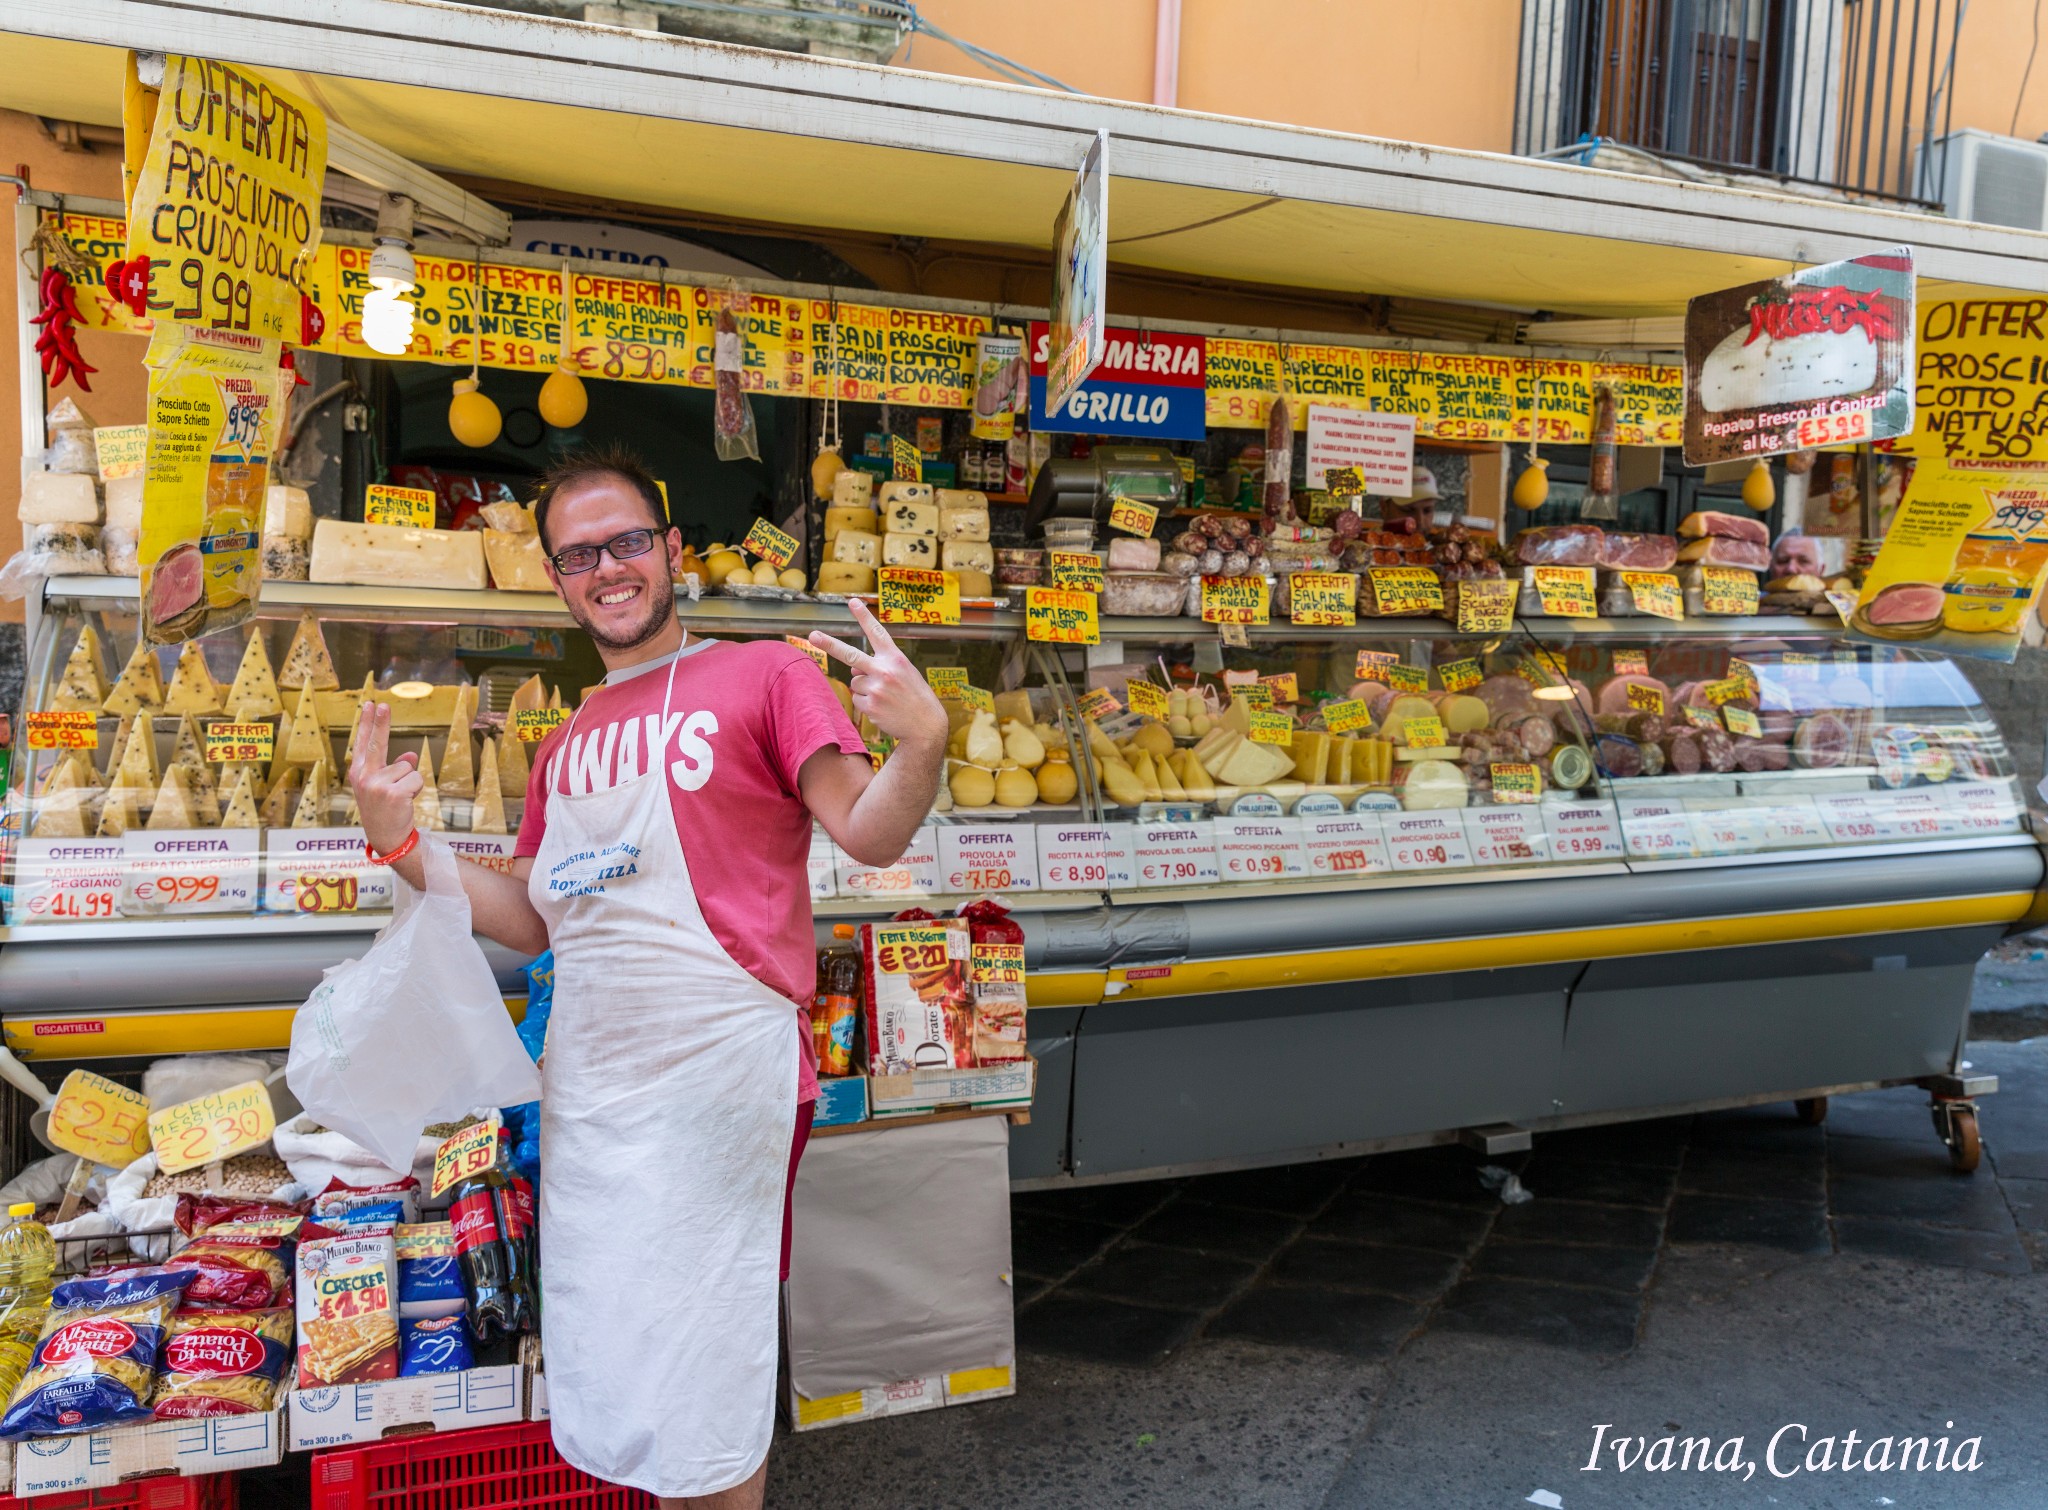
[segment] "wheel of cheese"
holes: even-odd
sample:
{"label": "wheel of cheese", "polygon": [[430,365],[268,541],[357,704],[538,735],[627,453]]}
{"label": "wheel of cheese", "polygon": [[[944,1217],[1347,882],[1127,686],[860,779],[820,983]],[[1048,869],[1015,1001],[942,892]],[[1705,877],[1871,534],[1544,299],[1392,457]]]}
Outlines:
{"label": "wheel of cheese", "polygon": [[1469,798],[1469,784],[1464,773],[1456,762],[1428,759],[1409,766],[1399,788],[1403,808],[1412,811],[1464,808]]}
{"label": "wheel of cheese", "polygon": [[1395,697],[1388,706],[1382,720],[1381,735],[1397,742],[1405,742],[1405,722],[1411,718],[1431,718],[1437,715],[1436,706],[1428,697],[1416,694],[1404,694]]}
{"label": "wheel of cheese", "polygon": [[1454,735],[1471,732],[1487,727],[1492,715],[1487,704],[1477,697],[1456,693],[1445,692],[1437,694],[1435,700],[1437,711],[1448,732]]}

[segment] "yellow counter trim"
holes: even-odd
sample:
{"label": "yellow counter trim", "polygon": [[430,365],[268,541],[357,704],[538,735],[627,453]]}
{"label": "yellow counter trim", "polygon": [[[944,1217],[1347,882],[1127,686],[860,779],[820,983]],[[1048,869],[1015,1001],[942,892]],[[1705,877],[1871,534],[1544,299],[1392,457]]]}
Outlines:
{"label": "yellow counter trim", "polygon": [[[196,1052],[244,1052],[288,1049],[296,1008],[285,1007],[128,1010],[48,1016],[11,1016],[0,1027],[6,1046],[21,1060],[61,1061]],[[523,1019],[527,998],[505,998],[508,1011],[515,1021]]]}
{"label": "yellow counter trim", "polygon": [[1111,981],[1124,983],[1116,1002],[1546,964],[1894,932],[1919,931],[2013,922],[2024,916],[2035,900],[2032,892],[1977,897],[1638,924],[1189,962],[1170,966],[1137,966],[1111,971]]}
{"label": "yellow counter trim", "polygon": [[1092,1005],[1101,1001],[1104,984],[1109,977],[1106,970],[1067,972],[1029,972],[1026,976],[1027,1005],[1032,1008],[1054,1008]]}

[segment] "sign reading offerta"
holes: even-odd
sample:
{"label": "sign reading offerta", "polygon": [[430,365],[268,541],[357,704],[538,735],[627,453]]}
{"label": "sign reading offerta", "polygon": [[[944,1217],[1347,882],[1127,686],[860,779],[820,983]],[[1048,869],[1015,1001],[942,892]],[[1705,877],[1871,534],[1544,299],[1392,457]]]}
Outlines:
{"label": "sign reading offerta", "polygon": [[1762,457],[1829,445],[1886,440],[1910,432],[1913,419],[1914,272],[1911,249],[1900,247],[1694,298],[1686,316],[1684,457],[1689,465]]}
{"label": "sign reading offerta", "polygon": [[1306,481],[1311,488],[1325,487],[1327,470],[1356,467],[1367,493],[1398,498],[1410,497],[1413,488],[1416,417],[1313,404],[1308,409]]}
{"label": "sign reading offerta", "polygon": [[1029,389],[1029,424],[1033,431],[1201,441],[1206,433],[1205,339],[1200,336],[1109,327],[1102,357],[1090,378],[1074,387],[1056,408],[1047,408],[1053,329],[1043,321],[1030,326]]}

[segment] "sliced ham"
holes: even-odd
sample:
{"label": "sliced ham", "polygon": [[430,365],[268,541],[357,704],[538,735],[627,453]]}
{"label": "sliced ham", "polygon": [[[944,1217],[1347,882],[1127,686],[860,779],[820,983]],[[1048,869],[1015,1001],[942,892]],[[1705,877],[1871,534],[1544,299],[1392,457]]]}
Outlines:
{"label": "sliced ham", "polygon": [[1871,624],[1885,626],[1926,623],[1943,617],[1944,591],[1937,585],[1915,582],[1894,584],[1879,591],[1863,609]]}
{"label": "sliced ham", "polygon": [[1746,516],[1714,511],[1697,511],[1687,516],[1679,526],[1679,535],[1689,538],[1712,537],[1751,542],[1766,548],[1765,565],[1768,561],[1769,534],[1765,522],[1760,516]]}
{"label": "sliced ham", "polygon": [[1525,565],[1589,566],[1598,564],[1605,532],[1596,526],[1576,524],[1524,529],[1517,534],[1513,547],[1516,560]]}
{"label": "sliced ham", "polygon": [[1499,726],[1510,713],[1528,714],[1538,711],[1530,683],[1519,675],[1499,674],[1484,678],[1472,691],[1490,710],[1494,723]]}
{"label": "sliced ham", "polygon": [[1769,549],[1767,543],[1715,535],[1709,535],[1691,541],[1678,552],[1679,562],[1703,565],[1733,567],[1761,572],[1769,566]]}
{"label": "sliced ham", "polygon": [[1669,535],[1610,533],[1604,535],[1600,543],[1598,565],[1609,569],[1660,572],[1668,570],[1676,561],[1679,547],[1677,539]]}

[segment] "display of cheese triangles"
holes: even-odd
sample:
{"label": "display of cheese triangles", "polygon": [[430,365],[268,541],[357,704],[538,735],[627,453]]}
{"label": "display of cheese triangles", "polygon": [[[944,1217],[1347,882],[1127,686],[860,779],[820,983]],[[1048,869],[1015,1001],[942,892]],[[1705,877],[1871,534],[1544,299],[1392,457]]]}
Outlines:
{"label": "display of cheese triangles", "polygon": [[327,761],[323,759],[313,766],[300,796],[292,821],[292,828],[313,828],[326,826],[326,811],[331,791],[331,780]]}
{"label": "display of cheese triangles", "polygon": [[89,624],[82,627],[77,641],[67,661],[58,685],[48,703],[49,709],[60,711],[99,711],[109,695],[97,632]]}
{"label": "display of cheese triangles", "polygon": [[38,800],[35,820],[29,834],[36,839],[83,838],[87,835],[90,803],[94,793],[86,788],[72,787],[49,795]]}
{"label": "display of cheese triangles", "polygon": [[226,700],[228,714],[235,722],[248,722],[282,716],[284,709],[260,628],[252,628],[251,635]]}
{"label": "display of cheese triangles", "polygon": [[540,677],[537,673],[530,676],[516,687],[510,700],[508,714],[520,711],[537,711],[546,706],[546,694]]}
{"label": "display of cheese triangles", "polygon": [[97,788],[100,784],[97,773],[82,750],[72,749],[64,752],[45,774],[36,795],[46,795],[66,789]]}
{"label": "display of cheese triangles", "polygon": [[159,708],[163,705],[165,693],[154,645],[145,639],[139,639],[135,649],[102,706],[102,710],[110,714],[131,715],[143,710]]}
{"label": "display of cheese triangles", "polygon": [[286,828],[294,815],[298,793],[302,780],[302,774],[297,768],[287,767],[275,781],[259,810],[262,827],[270,828]]}
{"label": "display of cheese triangles", "polygon": [[441,831],[444,825],[430,745],[423,740],[420,752],[419,769],[424,784],[413,802],[414,825],[423,831]]}
{"label": "display of cheese triangles", "polygon": [[[131,776],[130,785],[153,791],[161,779],[161,769],[157,758],[153,718],[147,714],[138,714],[131,722],[126,744],[110,770],[110,776]],[[110,779],[109,786],[116,784]]]}
{"label": "display of cheese triangles", "polygon": [[220,689],[211,676],[198,640],[187,640],[180,654],[164,703],[165,712],[182,715],[220,712],[222,705]]}
{"label": "display of cheese triangles", "polygon": [[485,737],[475,783],[475,795],[471,810],[470,830],[476,833],[503,834],[507,832],[503,795],[500,784],[495,740]]}
{"label": "display of cheese triangles", "polygon": [[117,787],[110,791],[101,812],[95,832],[98,837],[109,838],[120,837],[132,829],[143,827],[141,792],[131,787]]}
{"label": "display of cheese triangles", "polygon": [[547,706],[552,709],[561,710],[564,706],[559,685],[553,689],[550,700]]}
{"label": "display of cheese triangles", "polygon": [[151,831],[192,829],[199,826],[192,793],[189,773],[185,768],[174,765],[166,769],[145,827]]}
{"label": "display of cheese triangles", "polygon": [[194,792],[212,794],[217,788],[213,769],[205,760],[203,739],[196,722],[191,716],[180,717],[170,765],[186,769]]}
{"label": "display of cheese triangles", "polygon": [[310,766],[318,762],[329,760],[332,754],[331,740],[319,718],[314,687],[307,686],[300,688],[297,704],[291,719],[288,737],[283,742],[281,758],[285,764]]}
{"label": "display of cheese triangles", "polygon": [[516,798],[525,796],[529,773],[526,744],[519,736],[509,719],[504,732],[498,741],[498,766],[500,791],[503,796]]}
{"label": "display of cheese triangles", "polygon": [[465,697],[458,694],[454,716],[447,734],[437,787],[440,795],[465,799],[475,792],[475,770],[468,710]]}
{"label": "display of cheese triangles", "polygon": [[337,821],[337,827],[359,827],[361,822],[358,805],[353,790],[348,788],[342,812]]}
{"label": "display of cheese triangles", "polygon": [[239,770],[227,787],[225,805],[218,825],[223,828],[252,829],[259,827],[259,815],[252,789],[252,775],[245,767]]}
{"label": "display of cheese triangles", "polygon": [[337,691],[340,684],[318,623],[312,612],[308,611],[301,618],[276,681],[279,688],[295,691],[308,686],[319,691]]}
{"label": "display of cheese triangles", "polygon": [[224,800],[239,778],[246,777],[253,802],[261,802],[268,790],[268,783],[263,770],[254,762],[227,762],[218,769],[217,778]]}

